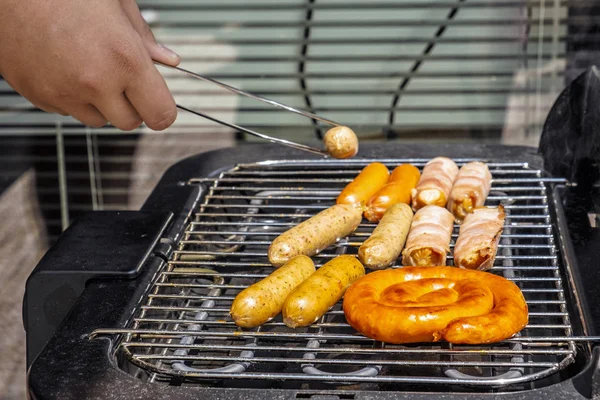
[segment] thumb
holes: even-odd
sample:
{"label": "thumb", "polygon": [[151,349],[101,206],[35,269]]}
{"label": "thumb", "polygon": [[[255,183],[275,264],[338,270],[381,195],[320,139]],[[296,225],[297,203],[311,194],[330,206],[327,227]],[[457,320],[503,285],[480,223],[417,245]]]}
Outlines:
{"label": "thumb", "polygon": [[168,48],[157,42],[149,26],[142,16],[135,0],[120,0],[123,10],[133,27],[138,33],[142,39],[147,50],[153,60],[172,66],[177,66],[180,62],[180,57],[175,52]]}

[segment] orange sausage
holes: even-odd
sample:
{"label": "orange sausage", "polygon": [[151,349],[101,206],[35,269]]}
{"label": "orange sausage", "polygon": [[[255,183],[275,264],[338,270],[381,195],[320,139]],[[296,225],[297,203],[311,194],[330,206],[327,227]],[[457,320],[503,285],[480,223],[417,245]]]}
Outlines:
{"label": "orange sausage", "polygon": [[403,164],[394,169],[387,184],[382,188],[368,201],[366,210],[364,214],[365,218],[372,222],[377,222],[382,218],[384,214],[392,205],[400,203],[411,205],[411,192],[416,186],[420,178],[420,173],[418,168],[410,164]]}
{"label": "orange sausage", "polygon": [[337,199],[337,204],[349,204],[360,208],[364,208],[368,200],[376,193],[387,183],[389,176],[389,171],[387,167],[381,163],[375,162],[365,167],[354,180],[347,185],[340,194]]}
{"label": "orange sausage", "polygon": [[364,335],[379,341],[398,344],[420,342],[436,342],[442,340],[458,344],[475,344],[492,343],[507,339],[524,328],[528,321],[528,308],[522,292],[513,282],[494,274],[473,270],[443,267],[407,267],[373,272],[359,279],[350,286],[344,295],[343,308],[346,319],[351,326]]}

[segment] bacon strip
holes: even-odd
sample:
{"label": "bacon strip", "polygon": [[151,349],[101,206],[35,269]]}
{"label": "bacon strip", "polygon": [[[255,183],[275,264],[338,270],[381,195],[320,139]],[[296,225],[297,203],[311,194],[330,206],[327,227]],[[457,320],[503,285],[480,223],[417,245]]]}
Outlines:
{"label": "bacon strip", "polygon": [[453,161],[445,157],[438,157],[429,161],[425,166],[418,184],[411,192],[412,196],[412,206],[415,211],[427,205],[436,205],[442,207],[446,206],[446,203],[458,172],[458,167]]}
{"label": "bacon strip", "polygon": [[442,266],[446,265],[446,258],[449,248],[454,221],[454,217],[449,211],[442,207],[431,205],[433,206],[425,206],[415,213],[404,251],[402,262],[404,266]]}
{"label": "bacon strip", "polygon": [[447,207],[449,211],[453,213],[456,219],[459,223],[470,213],[477,207],[483,206],[490,190],[492,177],[487,165],[481,162],[471,162],[464,165],[459,171],[451,191]]}
{"label": "bacon strip", "polygon": [[503,229],[505,216],[503,205],[501,205],[496,208],[477,208],[471,213],[467,215],[460,229],[459,234],[454,251],[454,265],[461,268],[471,269],[488,270],[493,266],[497,250],[500,237]]}

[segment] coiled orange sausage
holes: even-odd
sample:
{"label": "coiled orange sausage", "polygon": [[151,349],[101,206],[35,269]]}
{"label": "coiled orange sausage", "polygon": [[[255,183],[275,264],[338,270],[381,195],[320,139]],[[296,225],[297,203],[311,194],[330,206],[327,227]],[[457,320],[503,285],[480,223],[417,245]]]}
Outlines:
{"label": "coiled orange sausage", "polygon": [[344,314],[349,324],[360,333],[376,340],[395,344],[445,340],[457,344],[475,344],[492,343],[507,339],[524,328],[528,321],[528,308],[521,290],[512,282],[499,276],[481,271],[460,269],[451,267],[406,267],[396,269],[377,271],[359,279],[346,290],[343,304]]}
{"label": "coiled orange sausage", "polygon": [[389,171],[387,167],[381,163],[375,162],[365,167],[354,180],[345,187],[336,200],[337,204],[349,204],[359,208],[364,208],[368,200],[376,193],[387,183],[389,176]]}
{"label": "coiled orange sausage", "polygon": [[387,184],[377,192],[374,196],[369,199],[364,215],[370,222],[377,222],[382,218],[384,214],[392,205],[400,203],[411,204],[411,192],[416,186],[420,178],[420,173],[418,168],[410,164],[404,164],[395,168],[390,176]]}

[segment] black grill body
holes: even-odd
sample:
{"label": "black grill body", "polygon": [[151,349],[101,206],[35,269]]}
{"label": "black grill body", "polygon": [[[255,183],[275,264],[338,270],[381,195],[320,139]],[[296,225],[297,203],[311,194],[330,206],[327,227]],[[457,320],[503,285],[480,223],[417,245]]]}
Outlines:
{"label": "black grill body", "polygon": [[[197,177],[213,177],[237,164],[269,160],[318,159],[317,157],[271,145],[249,145],[197,155],[183,161],[168,170],[139,212],[91,212],[69,228],[41,261],[28,280],[24,308],[24,322],[27,333],[28,361],[28,387],[32,399],[148,399],[153,398],[202,399],[392,399],[399,398],[424,399],[444,397],[448,399],[481,398],[532,399],[591,398],[596,393],[600,350],[587,342],[579,342],[576,362],[555,375],[533,384],[529,389],[516,391],[497,389],[477,390],[455,385],[431,386],[377,385],[359,390],[327,388],[326,384],[318,386],[288,385],[284,382],[263,385],[259,382],[240,387],[233,384],[214,383],[213,387],[181,384],[175,378],[168,384],[147,382],[136,378],[135,371],[124,371],[115,352],[115,342],[107,337],[91,340],[88,336],[94,329],[126,326],[154,278],[170,257],[192,211],[207,192],[203,185],[186,185],[189,179]],[[569,311],[576,337],[600,334],[600,311],[594,306],[600,299],[597,288],[600,272],[595,262],[600,255],[600,234],[590,221],[594,220],[597,207],[594,193],[579,193],[574,187],[554,185],[550,198],[554,224],[560,234],[556,239],[563,261],[572,273],[566,274]],[[379,146],[362,145],[358,158],[432,158],[442,154],[457,158],[474,158],[526,163],[541,170],[542,160],[532,148],[485,145],[447,145],[443,144],[407,145],[389,143]]]}

